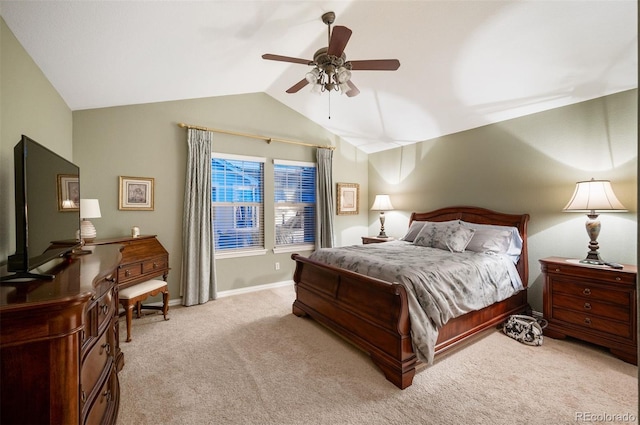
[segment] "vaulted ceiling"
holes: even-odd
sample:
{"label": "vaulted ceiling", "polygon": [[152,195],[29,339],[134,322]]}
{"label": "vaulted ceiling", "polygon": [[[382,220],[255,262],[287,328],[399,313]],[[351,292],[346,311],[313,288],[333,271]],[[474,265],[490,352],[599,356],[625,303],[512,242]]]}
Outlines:
{"label": "vaulted ceiling", "polygon": [[[637,1],[624,0],[400,1],[9,1],[1,0],[0,13],[10,29],[72,110],[257,92],[264,92],[368,153],[376,152],[630,89],[637,88]],[[361,92],[356,98],[333,93],[312,94],[308,86],[293,95],[284,91],[305,77],[309,65],[262,60],[261,55],[268,53],[311,60],[316,50],[327,45],[327,27],[321,20],[322,13],[335,11],[337,24],[354,31],[344,51],[350,60],[398,58],[402,66],[396,71],[353,71],[352,80]]]}

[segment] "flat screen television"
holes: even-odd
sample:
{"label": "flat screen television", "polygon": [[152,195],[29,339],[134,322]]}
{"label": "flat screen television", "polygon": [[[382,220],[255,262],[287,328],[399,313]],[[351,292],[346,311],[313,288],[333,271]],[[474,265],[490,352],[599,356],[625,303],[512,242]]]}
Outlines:
{"label": "flat screen television", "polygon": [[[81,245],[76,239],[80,226],[80,217],[79,206],[80,196],[79,167],[28,137],[23,135],[14,148],[15,192],[15,233],[16,251],[14,255],[10,255],[7,262],[7,271],[16,273],[2,278],[2,280],[9,280],[17,278],[52,278],[53,276],[33,273],[32,270],[54,259],[65,255]],[[52,241],[69,241],[69,243],[52,245]]]}

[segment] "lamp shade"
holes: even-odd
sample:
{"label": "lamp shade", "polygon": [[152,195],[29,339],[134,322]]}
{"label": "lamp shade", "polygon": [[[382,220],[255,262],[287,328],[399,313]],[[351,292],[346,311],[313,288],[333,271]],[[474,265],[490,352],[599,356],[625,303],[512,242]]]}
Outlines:
{"label": "lamp shade", "polygon": [[394,209],[394,208],[391,203],[389,195],[376,195],[373,205],[371,208],[372,211],[389,211]]}
{"label": "lamp shade", "polygon": [[596,180],[592,179],[588,181],[577,182],[574,193],[568,204],[564,207],[564,211],[588,212],[597,211],[613,211],[622,212],[627,211],[626,209],[614,194],[610,181],[606,180]]}
{"label": "lamp shade", "polygon": [[87,218],[101,218],[101,213],[98,199],[80,199],[80,217],[84,219]]}

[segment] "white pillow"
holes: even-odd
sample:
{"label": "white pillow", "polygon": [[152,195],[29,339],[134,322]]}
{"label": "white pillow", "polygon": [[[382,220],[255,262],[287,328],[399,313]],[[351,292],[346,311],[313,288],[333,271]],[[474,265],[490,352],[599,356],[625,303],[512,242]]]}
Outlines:
{"label": "white pillow", "polygon": [[478,229],[475,229],[475,233],[465,250],[483,253],[487,252],[506,253],[510,247],[511,232],[506,230],[493,229],[489,228],[482,228]]}
{"label": "white pillow", "polygon": [[453,252],[463,252],[473,236],[475,230],[466,227],[455,221],[453,222],[443,222],[437,223],[427,222],[419,232],[414,241],[414,245],[420,246],[431,247],[446,250]]}
{"label": "white pillow", "polygon": [[[461,221],[462,225],[475,230],[485,230],[479,233],[480,238],[478,241],[480,246],[485,245],[492,247],[489,251],[508,255],[512,258],[514,262],[517,262],[523,246],[523,241],[517,227],[486,224],[481,224]],[[472,240],[469,245],[476,248],[478,244]],[[499,231],[510,233],[507,236]],[[498,232],[489,232],[486,230],[493,230]],[[505,235],[508,243],[504,241]],[[476,251],[479,252],[488,252],[486,251]]]}

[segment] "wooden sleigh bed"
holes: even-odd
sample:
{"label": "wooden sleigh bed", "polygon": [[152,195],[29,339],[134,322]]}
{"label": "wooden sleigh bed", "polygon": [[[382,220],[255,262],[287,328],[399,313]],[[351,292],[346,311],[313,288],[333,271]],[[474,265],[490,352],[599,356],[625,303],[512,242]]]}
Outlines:
{"label": "wooden sleigh bed", "polygon": [[[413,349],[407,292],[404,285],[385,281],[315,261],[294,253],[291,258],[297,262],[294,275],[296,298],[293,304],[293,315],[308,316],[334,331],[369,354],[372,360],[383,372],[386,378],[402,390],[411,385],[418,361]],[[501,213],[476,207],[450,207],[424,213],[412,213],[409,225],[414,221],[439,222],[453,220],[461,220],[466,222],[517,227],[522,239],[522,250],[516,267],[524,286],[523,290],[508,298],[477,311],[473,311],[450,320],[439,331],[434,351],[437,355],[459,344],[483,330],[503,322],[509,315],[529,310],[527,299],[528,270],[527,233],[528,214],[517,215]]]}

